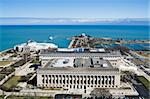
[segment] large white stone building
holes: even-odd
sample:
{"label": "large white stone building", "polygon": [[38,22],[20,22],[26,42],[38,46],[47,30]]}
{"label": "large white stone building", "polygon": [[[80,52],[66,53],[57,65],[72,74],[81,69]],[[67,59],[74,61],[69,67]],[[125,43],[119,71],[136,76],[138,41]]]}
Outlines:
{"label": "large white stone building", "polygon": [[128,88],[124,88],[122,87],[127,87],[122,84],[120,77],[120,71],[117,67],[122,64],[121,63],[122,55],[118,52],[79,52],[81,53],[75,52],[64,52],[53,51],[49,52],[41,52],[40,55],[40,59],[42,64],[42,68],[37,69],[37,87],[42,88],[50,88],[65,90],[66,93],[67,91],[67,94],[80,94],[85,96],[86,97],[91,95],[91,91],[92,92],[98,91],[94,89],[102,90],[105,89],[108,89],[108,93],[115,96],[126,95],[138,95],[138,94],[134,88],[128,84]]}
{"label": "large white stone building", "polygon": [[[42,60],[42,67],[37,70],[37,86],[43,88],[61,88],[66,89],[73,92],[75,91],[79,91],[83,93],[87,93],[94,89],[95,88],[119,88],[120,86],[120,73],[119,69],[113,67],[109,61],[104,59],[104,57],[108,57],[108,53],[74,53],[54,52],[50,53],[50,52],[46,54],[41,53],[40,59]],[[118,56],[114,54],[113,54],[109,56],[112,57],[118,57],[120,56],[118,53]],[[72,63],[70,65],[70,59]],[[58,62],[60,65],[62,66],[58,66]],[[61,60],[64,59],[64,61]],[[63,63],[64,65],[64,66],[62,65]],[[61,61],[62,63],[59,62]],[[69,63],[68,65],[66,64]]]}

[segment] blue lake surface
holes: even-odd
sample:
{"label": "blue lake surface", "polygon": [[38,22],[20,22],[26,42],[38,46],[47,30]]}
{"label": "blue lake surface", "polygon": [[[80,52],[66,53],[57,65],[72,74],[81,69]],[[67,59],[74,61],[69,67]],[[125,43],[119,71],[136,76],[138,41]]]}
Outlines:
{"label": "blue lake surface", "polygon": [[150,50],[150,44],[146,43],[144,44],[123,44],[123,46],[127,47],[134,50]]}
{"label": "blue lake surface", "polygon": [[[149,26],[133,26],[107,25],[6,25],[8,26],[1,25],[0,28],[0,51],[10,48],[17,44],[23,43],[29,40],[34,40],[40,42],[51,42],[56,44],[60,47],[68,47],[70,40],[67,40],[67,38],[69,38],[73,36],[82,34],[83,33],[96,37],[104,37],[118,39],[116,38],[131,39],[149,39]],[[49,40],[49,38],[51,35],[54,39],[53,40]]]}

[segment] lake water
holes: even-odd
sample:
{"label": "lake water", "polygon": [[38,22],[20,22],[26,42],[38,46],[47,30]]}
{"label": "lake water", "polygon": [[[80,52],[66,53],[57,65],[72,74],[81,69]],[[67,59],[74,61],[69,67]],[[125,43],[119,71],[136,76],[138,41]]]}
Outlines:
{"label": "lake water", "polygon": [[[0,51],[10,48],[17,44],[23,43],[29,40],[34,40],[40,42],[51,42],[56,44],[60,47],[68,47],[70,40],[67,40],[67,38],[84,33],[95,37],[104,37],[118,39],[116,38],[131,39],[149,39],[149,26],[123,26],[105,25],[16,25],[6,26],[2,25],[4,26],[0,26]],[[49,40],[49,38],[51,35],[54,39],[53,40]]]}

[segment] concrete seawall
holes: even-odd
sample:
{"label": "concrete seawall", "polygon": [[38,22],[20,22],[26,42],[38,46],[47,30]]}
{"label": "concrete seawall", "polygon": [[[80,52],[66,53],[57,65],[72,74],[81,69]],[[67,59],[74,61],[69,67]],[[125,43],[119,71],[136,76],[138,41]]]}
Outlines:
{"label": "concrete seawall", "polygon": [[72,46],[75,40],[73,39],[72,39],[68,47],[68,48],[72,48]]}

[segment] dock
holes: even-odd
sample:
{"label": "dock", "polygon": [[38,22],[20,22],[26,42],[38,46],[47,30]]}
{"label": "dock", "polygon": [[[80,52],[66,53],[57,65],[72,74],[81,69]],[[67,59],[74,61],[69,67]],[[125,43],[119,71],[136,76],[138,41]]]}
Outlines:
{"label": "dock", "polygon": [[150,44],[150,40],[125,40],[121,38],[116,39],[108,38],[95,38],[88,35],[82,34],[81,35],[72,37],[71,40],[70,44],[69,44],[68,48],[94,48],[98,45],[102,46],[103,47],[107,48],[108,47],[104,45],[106,45],[111,46],[109,45],[115,44],[119,45],[124,44]]}

